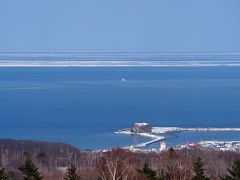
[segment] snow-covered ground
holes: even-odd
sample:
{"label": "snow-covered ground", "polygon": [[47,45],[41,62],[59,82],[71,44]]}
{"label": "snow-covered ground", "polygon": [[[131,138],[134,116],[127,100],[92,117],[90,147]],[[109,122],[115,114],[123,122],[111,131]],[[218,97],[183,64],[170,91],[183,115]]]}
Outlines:
{"label": "snow-covered ground", "polygon": [[213,149],[219,151],[225,151],[240,152],[240,141],[202,141],[200,142],[187,144],[183,144],[177,147],[177,149],[184,149],[189,148],[187,149],[196,148]]}
{"label": "snow-covered ground", "polygon": [[132,145],[129,147],[124,147],[126,148],[130,148],[128,149],[135,148],[139,148],[146,147],[146,146],[159,141],[164,139],[166,138],[157,134],[151,133],[134,133],[130,131],[132,130],[128,129],[123,129],[125,130],[120,130],[116,132],[113,133],[120,134],[136,135],[146,137],[148,137],[152,139],[152,140],[145,142],[134,145]]}
{"label": "snow-covered ground", "polygon": [[[120,130],[113,133],[118,134],[123,134],[132,135],[136,135],[145,137],[154,138],[159,138],[160,136],[154,133],[134,133],[130,131],[132,130],[128,129],[122,129],[124,130]],[[164,138],[163,136],[162,138]]]}
{"label": "snow-covered ground", "polygon": [[[187,131],[240,131],[240,128],[210,128],[212,127],[206,128],[191,128],[173,127],[152,127],[152,133],[137,133],[137,135],[148,137],[153,137],[153,138],[159,135],[160,134],[162,134],[170,132]],[[131,130],[130,128],[126,128],[115,132],[113,133],[124,134],[128,134],[133,135],[136,133],[131,132]]]}
{"label": "snow-covered ground", "polygon": [[[151,140],[146,142],[130,146],[124,148],[133,149],[138,149],[144,147],[145,147],[151,144],[165,139],[164,135],[162,134],[170,132],[187,131],[240,131],[240,128],[191,128],[171,127],[152,127],[152,133],[133,133],[130,128],[123,129],[116,132],[114,133],[119,134],[137,135],[140,136],[147,137],[151,138]],[[217,150],[228,151],[233,151],[240,152],[240,142],[236,141],[225,141],[227,142],[221,141],[201,141],[203,142],[188,144],[184,144],[179,146],[179,148],[190,148],[195,147],[212,148]]]}
{"label": "snow-covered ground", "polygon": [[152,133],[157,134],[170,132],[183,131],[240,131],[240,128],[210,128],[212,127],[206,128],[189,128],[173,127],[152,127]]}
{"label": "snow-covered ground", "polygon": [[229,151],[240,152],[240,141],[204,141],[197,143],[202,147],[206,148],[213,149],[221,151]]}

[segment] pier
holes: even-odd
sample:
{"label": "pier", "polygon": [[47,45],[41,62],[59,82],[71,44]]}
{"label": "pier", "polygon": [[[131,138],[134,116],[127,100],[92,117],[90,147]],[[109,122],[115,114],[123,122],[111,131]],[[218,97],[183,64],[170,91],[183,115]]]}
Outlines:
{"label": "pier", "polygon": [[[145,123],[135,123],[133,127],[137,126],[135,125],[141,126],[136,128],[138,129],[136,130],[133,128],[128,128],[120,130],[114,133],[123,134],[125,134],[142,136],[152,138],[152,140],[134,145],[133,145],[130,147],[136,148],[140,148],[145,147],[149,145],[165,139],[165,137],[159,135],[162,134],[170,132],[189,131],[220,131],[218,132],[225,131],[240,131],[240,128],[216,128],[212,127],[204,128],[195,128],[169,127],[151,127],[150,131],[146,131],[144,128],[145,126],[149,126],[150,128],[149,124]],[[134,130],[136,131],[133,131]]]}
{"label": "pier", "polygon": [[135,145],[133,146],[136,148],[140,148],[145,147],[149,145],[162,140],[166,138],[162,137],[158,137],[160,138],[153,139],[153,140],[142,143]]}

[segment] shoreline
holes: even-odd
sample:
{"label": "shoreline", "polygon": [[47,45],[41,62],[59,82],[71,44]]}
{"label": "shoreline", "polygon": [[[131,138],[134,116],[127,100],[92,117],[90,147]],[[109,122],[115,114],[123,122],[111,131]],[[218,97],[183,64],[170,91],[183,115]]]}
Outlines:
{"label": "shoreline", "polygon": [[[139,149],[145,147],[146,147],[151,144],[161,141],[163,141],[167,138],[162,135],[162,134],[178,132],[187,131],[193,131],[191,132],[198,131],[208,132],[211,131],[217,132],[228,131],[240,131],[240,128],[211,128],[213,127],[205,128],[191,128],[173,127],[151,127],[152,131],[151,133],[135,133],[131,132],[131,128],[126,128],[119,130],[113,133],[118,134],[134,135],[146,137],[152,138],[149,141],[133,145],[126,147],[123,148],[130,149]],[[228,141],[231,142],[240,142],[238,141]],[[219,142],[217,141],[211,141],[214,142]],[[224,142],[228,142],[226,141],[221,141]],[[199,145],[201,144],[197,143],[195,144],[199,144]],[[180,145],[181,146],[185,144]],[[240,148],[239,149],[240,151]]]}

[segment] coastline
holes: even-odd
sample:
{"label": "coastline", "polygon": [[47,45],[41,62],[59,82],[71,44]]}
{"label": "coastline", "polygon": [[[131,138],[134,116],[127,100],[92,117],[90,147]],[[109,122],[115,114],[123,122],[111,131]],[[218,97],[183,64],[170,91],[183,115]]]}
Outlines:
{"label": "coastline", "polygon": [[[217,132],[228,131],[240,131],[240,128],[211,128],[213,127],[205,128],[191,128],[173,127],[152,127],[152,129],[151,133],[137,133],[131,132],[131,128],[124,128],[113,133],[118,134],[134,135],[152,138],[149,141],[137,144],[134,144],[130,146],[124,148],[128,149],[132,150],[131,149],[135,150],[140,149],[149,145],[160,141],[164,141],[166,138],[163,134],[170,133],[188,131],[193,131],[191,132],[198,131],[208,132],[211,131]],[[237,148],[240,152],[240,141],[203,141],[201,142],[206,142],[204,145],[204,143],[198,142],[194,143],[193,142],[194,146],[205,147],[205,144],[207,144],[209,143],[207,142],[213,142],[209,144],[211,144],[219,145],[220,144],[225,144],[222,142],[224,142],[229,145],[229,148],[231,148],[229,144],[234,144],[234,147],[237,142]],[[188,144],[182,144],[177,147],[188,147]],[[231,143],[233,142],[235,142],[235,143]],[[219,142],[221,143],[216,143]]]}

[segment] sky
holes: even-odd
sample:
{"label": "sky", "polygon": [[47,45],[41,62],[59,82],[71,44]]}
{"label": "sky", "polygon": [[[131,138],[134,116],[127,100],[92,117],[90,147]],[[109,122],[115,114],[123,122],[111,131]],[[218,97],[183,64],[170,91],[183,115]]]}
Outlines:
{"label": "sky", "polygon": [[225,51],[240,52],[240,0],[0,0],[0,51],[115,51],[120,52],[147,51],[170,52],[199,52],[208,51],[221,52]]}

